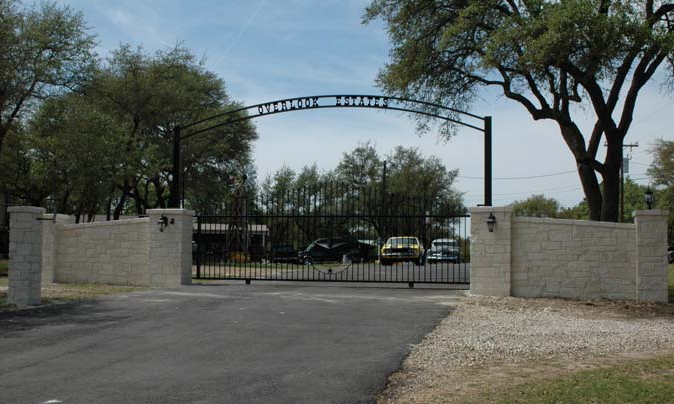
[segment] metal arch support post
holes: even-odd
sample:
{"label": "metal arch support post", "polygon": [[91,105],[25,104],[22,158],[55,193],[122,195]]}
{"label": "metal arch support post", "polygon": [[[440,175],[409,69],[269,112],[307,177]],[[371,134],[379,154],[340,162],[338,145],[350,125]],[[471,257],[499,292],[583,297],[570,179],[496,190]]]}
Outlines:
{"label": "metal arch support post", "polygon": [[484,206],[492,206],[492,116],[484,116],[484,154],[485,152],[484,160]]}
{"label": "metal arch support post", "polygon": [[168,208],[180,208],[180,203],[182,186],[181,163],[181,130],[179,126],[173,127],[173,156],[172,177],[172,181],[169,201]]}

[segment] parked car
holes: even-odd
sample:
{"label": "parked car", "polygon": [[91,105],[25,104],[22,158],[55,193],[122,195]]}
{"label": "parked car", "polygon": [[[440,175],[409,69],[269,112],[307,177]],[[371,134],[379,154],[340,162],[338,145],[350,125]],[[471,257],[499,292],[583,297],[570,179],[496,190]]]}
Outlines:
{"label": "parked car", "polygon": [[275,244],[271,246],[270,253],[270,261],[273,263],[296,263],[298,260],[298,254],[292,244]]}
{"label": "parked car", "polygon": [[668,252],[668,261],[670,264],[674,263],[674,247],[669,247]]}
{"label": "parked car", "polygon": [[387,266],[391,265],[395,262],[413,262],[417,265],[425,265],[425,251],[423,246],[417,237],[409,236],[390,237],[381,249],[380,260],[381,265]]}
{"label": "parked car", "polygon": [[342,237],[336,237],[334,238],[321,238],[314,241],[304,250],[298,253],[298,258],[299,262],[305,265],[322,262],[341,262],[345,258],[351,261],[362,261],[371,260],[376,253],[376,247],[369,243],[350,238]]}
{"label": "parked car", "polygon": [[459,246],[456,240],[447,238],[442,238],[433,240],[427,254],[427,263],[432,264],[439,262],[451,262],[458,263],[460,260],[460,251]]}

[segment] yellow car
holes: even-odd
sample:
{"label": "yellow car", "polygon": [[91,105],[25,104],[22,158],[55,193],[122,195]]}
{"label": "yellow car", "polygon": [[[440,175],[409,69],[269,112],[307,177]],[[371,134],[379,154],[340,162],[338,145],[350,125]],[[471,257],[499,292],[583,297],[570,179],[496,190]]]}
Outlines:
{"label": "yellow car", "polygon": [[425,251],[423,246],[417,237],[409,236],[401,236],[399,237],[390,237],[381,249],[380,261],[381,265],[387,266],[391,265],[395,262],[413,262],[417,265],[425,265]]}

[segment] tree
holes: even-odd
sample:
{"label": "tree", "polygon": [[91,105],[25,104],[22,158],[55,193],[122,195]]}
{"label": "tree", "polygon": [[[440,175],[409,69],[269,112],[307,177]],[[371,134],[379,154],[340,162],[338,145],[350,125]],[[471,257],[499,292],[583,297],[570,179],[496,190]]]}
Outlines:
{"label": "tree", "polygon": [[447,169],[437,157],[425,157],[415,148],[398,147],[388,154],[387,187],[383,183],[383,160],[372,143],[360,143],[354,150],[344,153],[335,170],[326,172],[319,172],[316,165],[306,166],[298,173],[286,166],[264,180],[260,187],[261,210],[269,226],[269,238],[271,243],[286,243],[291,239],[298,247],[322,237],[353,237],[364,240],[384,239],[393,235],[418,234],[428,244],[431,233],[449,237],[456,221],[454,216],[464,212],[461,196],[452,186],[458,171]]}
{"label": "tree", "polygon": [[[42,199],[49,197],[53,202],[52,209],[63,213],[74,214],[78,222],[82,219],[89,221],[93,220],[94,216],[105,209],[111,193],[111,177],[117,167],[124,158],[124,133],[113,117],[100,110],[90,98],[81,94],[71,93],[45,100],[29,124],[23,140],[29,147],[28,159],[29,168],[34,195],[40,206],[44,203]],[[27,185],[25,180],[13,183],[10,188],[15,194]],[[26,189],[22,194],[27,195],[32,189]]]}
{"label": "tree", "polygon": [[542,217],[557,218],[560,214],[560,206],[558,201],[553,198],[547,198],[541,194],[539,195],[533,195],[525,200],[513,202],[511,205],[514,209],[515,216],[536,217]]}
{"label": "tree", "polygon": [[[358,207],[360,216],[366,220],[380,238],[386,238],[397,232],[408,234],[427,234],[418,227],[427,225],[426,221],[421,225],[418,220],[420,215],[428,215],[427,219],[435,218],[439,220],[464,212],[461,194],[454,189],[453,184],[458,173],[458,170],[448,170],[436,156],[423,156],[417,148],[407,148],[399,146],[382,158],[371,143],[359,144],[353,151],[344,154],[335,172],[335,178],[342,183],[348,184],[355,192],[351,193],[348,205]],[[386,185],[383,184],[384,177],[383,162],[388,161],[386,175]],[[396,220],[390,220],[394,216],[398,216]]]}
{"label": "tree", "polygon": [[648,170],[648,174],[652,181],[652,184],[656,187],[655,200],[656,207],[669,210],[670,214],[668,225],[668,237],[670,245],[674,245],[674,141],[658,139],[650,151],[653,156],[653,160],[651,165]]}
{"label": "tree", "polygon": [[359,189],[365,189],[368,185],[377,183],[381,180],[382,176],[383,163],[376,149],[374,144],[368,141],[364,143],[359,143],[355,149],[347,153],[343,153],[342,158],[335,170],[336,177],[338,181],[352,187]]}
{"label": "tree", "polygon": [[[463,110],[468,109],[482,87],[497,87],[505,97],[522,105],[535,120],[547,119],[556,122],[565,141],[574,157],[592,220],[617,221],[623,142],[630,128],[638,95],[663,63],[667,63],[670,76],[674,67],[674,34],[672,30],[674,4],[657,1],[616,1],[604,0],[526,1],[494,0],[479,1],[373,0],[365,12],[364,23],[381,17],[386,24],[393,46],[390,63],[378,74],[377,84],[389,94],[432,102]],[[584,105],[589,105],[595,116],[594,127],[588,131],[581,129],[573,118]],[[606,156],[601,162],[597,155],[602,139],[607,143]]]}
{"label": "tree", "polygon": [[624,215],[623,222],[633,222],[634,219],[633,214],[636,210],[643,210],[647,209],[644,194],[647,188],[647,186],[637,184],[635,181],[628,177],[625,177],[624,182]]}
{"label": "tree", "polygon": [[[172,49],[148,55],[139,47],[134,49],[126,44],[114,52],[103,68],[97,73],[88,93],[92,101],[97,103],[100,109],[115,117],[125,134],[123,150],[125,157],[113,174],[113,183],[119,196],[115,200],[114,216],[116,217],[131,206],[140,214],[149,208],[166,207],[171,187],[172,128],[238,108],[239,104],[229,99],[223,81],[204,68],[204,61],[200,61],[187,49],[179,45]],[[249,121],[240,121],[190,138],[183,143],[182,160],[186,199],[189,206],[201,211],[211,210],[225,202],[233,191],[231,185],[245,175],[253,178],[250,145],[258,136]],[[192,128],[198,131],[203,125]]]}
{"label": "tree", "polygon": [[[125,45],[111,55],[110,60],[94,73],[92,80],[77,93],[54,95],[42,103],[20,131],[15,129],[10,138],[10,153],[0,157],[0,164],[10,176],[0,181],[17,199],[43,206],[47,197],[54,200],[58,211],[91,220],[95,214],[105,213],[108,218],[118,218],[123,214],[143,214],[147,209],[165,207],[170,193],[172,145],[172,127],[240,107],[229,99],[222,81],[203,67],[187,49],[180,47],[150,55]],[[238,122],[233,125],[206,132],[188,139],[183,145],[183,161],[187,207],[211,214],[225,203],[231,203],[235,188],[234,183],[246,175],[245,194],[254,194],[255,171],[251,163],[251,143],[257,136],[250,122]]]}
{"label": "tree", "polygon": [[572,207],[566,208],[562,208],[559,213],[559,219],[582,220],[589,220],[589,213],[587,201],[583,200],[576,205]]}
{"label": "tree", "polygon": [[40,100],[78,88],[87,81],[97,59],[93,53],[94,36],[89,34],[81,13],[76,13],[66,6],[60,7],[51,2],[45,3],[26,9],[19,8],[18,0],[0,0],[0,80],[0,154],[8,133],[26,110],[31,110]]}

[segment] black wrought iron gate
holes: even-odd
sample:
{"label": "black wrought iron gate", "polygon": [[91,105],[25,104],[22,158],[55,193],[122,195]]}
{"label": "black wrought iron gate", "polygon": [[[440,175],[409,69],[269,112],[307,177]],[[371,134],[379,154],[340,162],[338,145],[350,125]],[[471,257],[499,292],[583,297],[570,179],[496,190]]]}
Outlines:
{"label": "black wrought iron gate", "polygon": [[198,216],[194,228],[193,251],[193,276],[198,279],[264,280],[291,281],[369,282],[451,284],[467,285],[469,281],[469,217],[463,212],[457,212],[452,202],[427,198],[423,195],[407,195],[381,192],[374,187],[351,187],[329,184],[324,186],[288,191],[275,190],[263,195],[234,198],[219,214]]}

